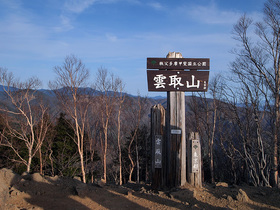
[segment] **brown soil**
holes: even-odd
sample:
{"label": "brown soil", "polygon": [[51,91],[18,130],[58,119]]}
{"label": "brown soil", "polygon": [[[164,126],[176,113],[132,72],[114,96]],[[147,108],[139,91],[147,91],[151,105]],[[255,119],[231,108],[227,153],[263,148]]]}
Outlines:
{"label": "brown soil", "polygon": [[57,209],[61,210],[66,209],[72,210],[95,209],[280,209],[280,190],[266,187],[259,188],[248,186],[229,186],[225,183],[218,183],[215,185],[205,185],[200,189],[187,185],[177,189],[161,191],[152,191],[149,185],[141,184],[129,183],[122,186],[98,184],[84,184],[75,179],[52,177],[43,177],[38,174],[25,174],[21,176],[14,174],[9,170],[5,169],[0,169],[0,209],[50,209],[52,210]]}

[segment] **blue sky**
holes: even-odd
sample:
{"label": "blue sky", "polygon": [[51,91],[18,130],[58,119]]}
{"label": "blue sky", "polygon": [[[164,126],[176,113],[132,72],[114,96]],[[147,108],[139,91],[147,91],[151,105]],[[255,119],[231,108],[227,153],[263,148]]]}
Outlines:
{"label": "blue sky", "polygon": [[235,58],[229,51],[237,44],[232,38],[231,32],[233,25],[244,12],[256,20],[261,20],[264,0],[178,0],[174,1],[168,0],[0,0],[0,66],[7,69],[23,80],[36,75],[43,83],[42,88],[48,88],[48,82],[56,78],[53,69],[55,65],[61,65],[67,55],[73,54],[80,58],[90,70],[91,74],[89,81],[94,81],[97,70],[102,67],[120,77],[125,84],[125,91],[131,94],[146,96],[166,95],[165,93],[151,92],[147,90],[146,57],[165,57],[171,51],[181,52],[184,58],[210,58],[210,77],[217,73],[229,74],[228,64]]}

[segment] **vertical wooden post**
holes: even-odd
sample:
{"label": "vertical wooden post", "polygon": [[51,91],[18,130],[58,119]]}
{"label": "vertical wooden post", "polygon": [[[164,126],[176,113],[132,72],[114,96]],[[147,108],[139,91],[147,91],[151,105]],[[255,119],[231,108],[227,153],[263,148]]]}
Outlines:
{"label": "vertical wooden post", "polygon": [[[166,120],[167,132],[166,131],[167,140],[167,185],[171,187],[183,186],[186,182],[186,144],[185,121],[185,93],[178,91],[167,92],[167,103]],[[182,58],[181,53],[172,52],[167,55],[167,58]]]}
{"label": "vertical wooden post", "polygon": [[188,173],[187,171],[188,178],[188,182],[192,185],[198,187],[202,187],[202,182],[201,163],[201,149],[200,138],[198,132],[191,132],[189,136],[188,143],[187,143],[188,163]]}
{"label": "vertical wooden post", "polygon": [[166,143],[165,138],[165,110],[163,106],[159,104],[154,106],[151,109],[151,126],[152,148],[152,188],[157,189],[164,187],[166,182],[165,171],[165,167],[166,163],[165,158]]}

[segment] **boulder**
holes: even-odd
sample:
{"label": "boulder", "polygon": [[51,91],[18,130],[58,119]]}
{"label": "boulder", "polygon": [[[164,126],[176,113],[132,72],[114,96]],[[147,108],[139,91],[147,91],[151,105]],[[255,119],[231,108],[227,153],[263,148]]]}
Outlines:
{"label": "boulder", "polygon": [[26,172],[23,172],[25,173],[21,173],[23,174],[21,175],[24,180],[26,180],[31,181],[32,179],[32,177],[30,173]]}
{"label": "boulder", "polygon": [[81,197],[82,197],[86,196],[89,192],[89,190],[87,184],[83,183],[79,183],[76,187],[77,194]]}
{"label": "boulder", "polygon": [[243,202],[249,202],[250,200],[248,196],[245,191],[244,191],[241,189],[239,189],[238,194],[236,197],[237,200]]}
{"label": "boulder", "polygon": [[228,183],[222,182],[218,182],[214,185],[217,187],[226,187],[227,188],[228,187]]}
{"label": "boulder", "polygon": [[5,204],[7,199],[9,195],[9,186],[3,182],[2,182],[0,178],[0,210],[4,209]]}
{"label": "boulder", "polygon": [[4,168],[3,167],[0,171],[0,206],[0,210],[3,209],[4,209],[5,204],[9,196],[9,187],[12,186],[20,181],[21,177],[17,174],[15,174],[12,170]]}
{"label": "boulder", "polygon": [[33,181],[38,182],[45,182],[45,179],[39,174],[41,173],[35,173],[31,175]]}
{"label": "boulder", "polygon": [[0,171],[0,179],[1,183],[4,183],[9,186],[13,186],[13,185],[18,183],[21,179],[21,176],[15,173],[10,169],[4,168],[3,167]]}

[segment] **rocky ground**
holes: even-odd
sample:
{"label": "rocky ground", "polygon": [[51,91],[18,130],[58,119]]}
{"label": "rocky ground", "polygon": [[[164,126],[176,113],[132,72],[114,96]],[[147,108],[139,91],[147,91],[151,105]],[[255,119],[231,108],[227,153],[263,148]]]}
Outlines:
{"label": "rocky ground", "polygon": [[6,169],[0,169],[0,209],[19,209],[23,210],[36,209],[50,209],[52,210],[57,209],[61,210],[66,209],[72,210],[95,209],[280,209],[280,190],[271,188],[259,188],[248,186],[230,186],[225,183],[216,183],[216,185],[205,185],[200,189],[195,188],[187,185],[177,189],[162,191],[154,191],[147,185],[142,185],[133,183],[129,183],[122,186],[95,184],[82,184],[79,180],[59,177],[43,177],[39,174],[23,174],[22,176],[15,174],[10,170]]}

